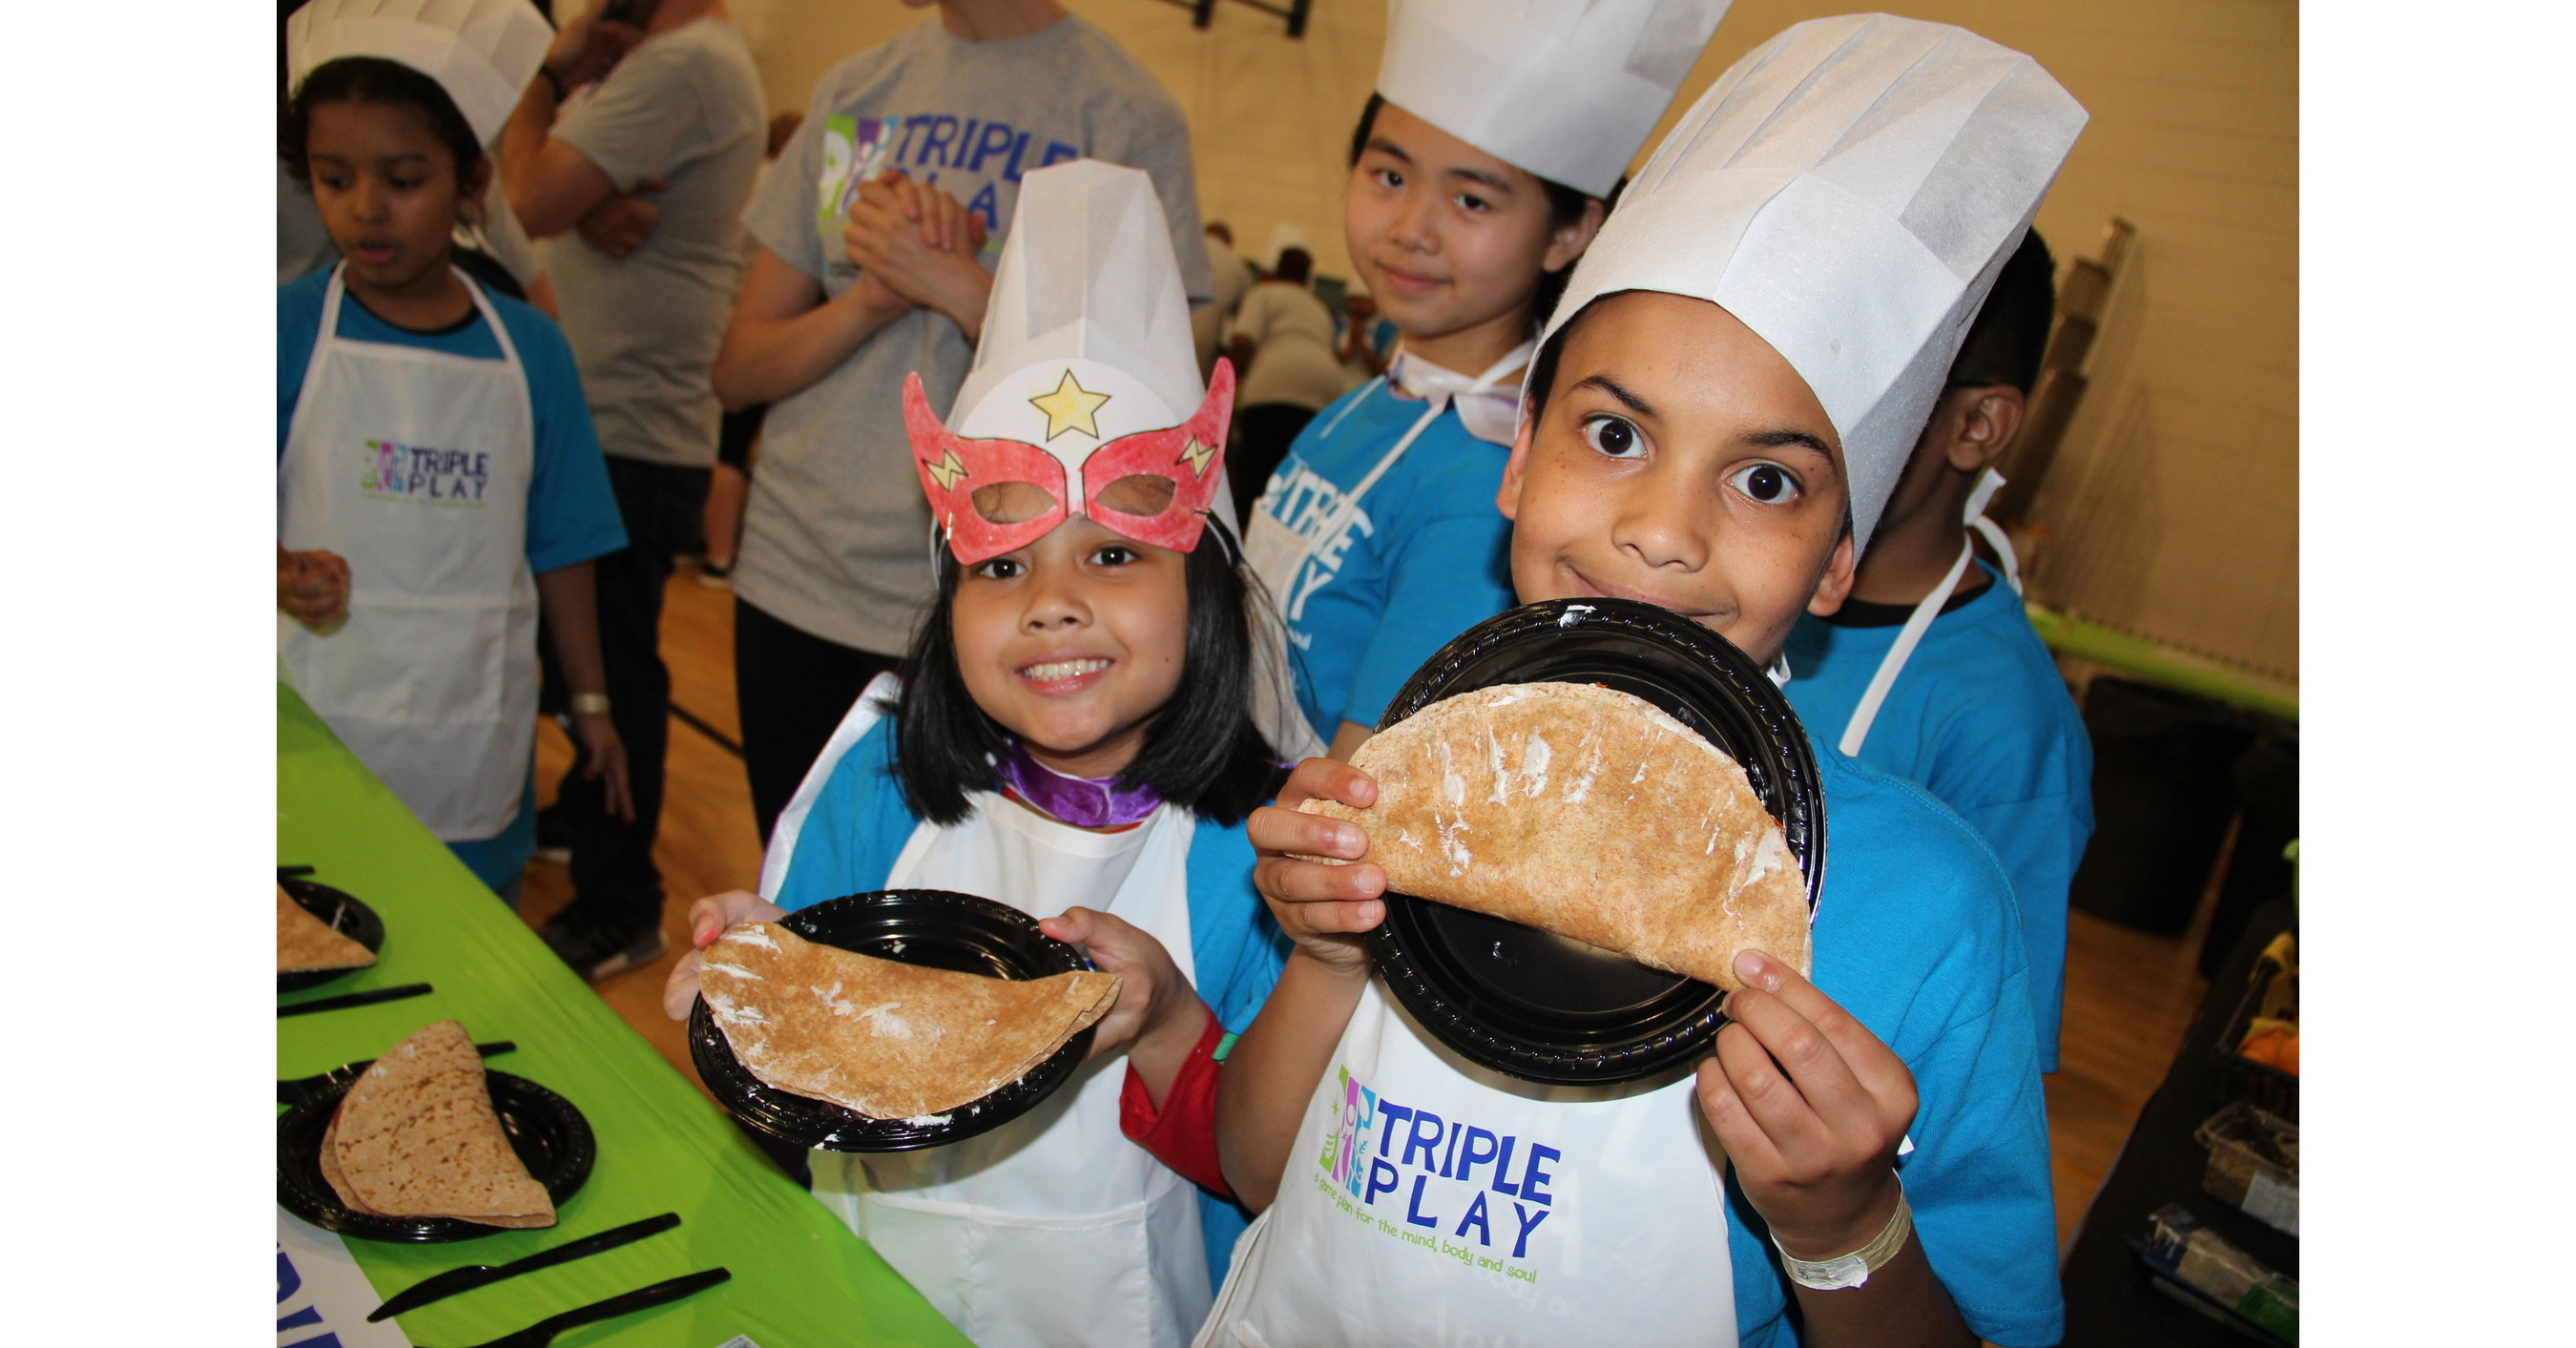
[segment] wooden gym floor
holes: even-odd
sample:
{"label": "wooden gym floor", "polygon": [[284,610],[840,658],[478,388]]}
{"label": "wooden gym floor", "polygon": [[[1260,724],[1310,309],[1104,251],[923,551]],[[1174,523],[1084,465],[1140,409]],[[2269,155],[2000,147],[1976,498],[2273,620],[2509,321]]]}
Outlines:
{"label": "wooden gym floor", "polygon": [[[668,894],[663,917],[671,948],[657,964],[607,980],[597,990],[620,1015],[695,1083],[680,1023],[665,1018],[658,1002],[665,977],[687,947],[686,910],[696,897],[755,885],[761,856],[740,761],[689,717],[732,742],[739,738],[732,669],[732,594],[700,584],[694,569],[683,569],[669,583],[661,638],[679,716],[670,730],[665,807],[656,852]],[[2060,1243],[2073,1231],[2147,1098],[2160,1083],[2205,987],[2188,940],[2139,934],[2078,912],[2071,914],[2060,1072],[2046,1077]],[[531,867],[520,912],[534,926],[571,898],[565,869],[541,863]],[[552,724],[542,724],[538,751],[541,798],[551,799],[554,783],[572,759],[568,743]]]}

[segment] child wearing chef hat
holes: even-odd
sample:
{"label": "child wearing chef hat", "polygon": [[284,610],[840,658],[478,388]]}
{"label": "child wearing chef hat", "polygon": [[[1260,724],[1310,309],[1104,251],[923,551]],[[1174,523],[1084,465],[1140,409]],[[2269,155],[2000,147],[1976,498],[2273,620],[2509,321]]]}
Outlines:
{"label": "child wearing chef hat", "polygon": [[[2061,1329],[2046,1130],[2021,943],[2007,879],[1973,831],[1917,788],[1818,746],[1828,837],[1810,980],[1761,952],[1743,952],[1714,1055],[1689,1076],[1600,1091],[1534,1086],[1474,1068],[1440,1049],[1377,986],[1357,936],[1383,919],[1384,872],[1284,855],[1366,860],[1359,829],[1282,807],[1255,814],[1261,885],[1296,948],[1268,1005],[1230,1058],[1218,1116],[1227,1174],[1249,1202],[1267,1200],[1202,1344],[1309,1344],[1410,1341],[1689,1343],[2056,1342]],[[1501,494],[1521,599],[1619,596],[1679,610],[1768,662],[1802,613],[1838,605],[1972,317],[2072,145],[2085,113],[2034,61],[1956,28],[1874,14],[1803,22],[1757,49],[1722,77],[1662,143],[1583,262],[1544,338]],[[1519,1160],[1484,1171],[1410,1144],[1373,1154],[1401,1172],[1391,1192],[1345,1212],[1314,1170],[1343,1133],[1354,1091],[1377,1109],[1513,1140]],[[1376,788],[1347,765],[1306,761],[1281,802],[1324,796],[1365,808]]]}
{"label": "child wearing chef hat", "polygon": [[[1991,466],[2015,440],[2048,338],[2054,299],[2049,252],[2033,230],[2005,265],[1950,369],[1939,400],[1893,491],[1872,546],[1857,566],[1852,593],[1834,614],[1803,616],[1784,651],[1794,677],[1783,691],[1813,735],[1835,738],[1839,751],[1923,786],[1976,828],[2012,879],[2025,946],[2043,1072],[2057,1070],[2069,887],[2093,826],[2090,741],[2080,713],[2022,606],[2017,562],[2008,538],[1982,511],[2003,480]],[[1980,536],[1996,551],[1992,564],[1972,551]]]}
{"label": "child wearing chef hat", "polygon": [[1512,605],[1504,554],[1508,526],[1490,507],[1513,433],[1517,382],[1531,355],[1536,327],[1600,224],[1617,184],[1725,11],[1728,0],[1392,0],[1378,81],[1354,136],[1344,206],[1345,237],[1357,280],[1402,336],[1386,373],[1318,411],[1292,443],[1247,521],[1247,558],[1281,612],[1295,686],[1266,727],[1283,750],[1349,755],[1407,676],[1449,636]]}
{"label": "child wearing chef hat", "polygon": [[[1146,172],[1085,158],[1032,171],[1022,180],[972,365],[944,421],[917,377],[906,380],[903,414],[934,532],[936,596],[898,673],[881,676],[858,698],[778,820],[760,888],[697,901],[691,937],[703,949],[729,926],[866,890],[939,888],[1008,902],[1124,980],[1085,1064],[1047,1105],[979,1136],[894,1155],[813,1154],[814,1191],[977,1344],[1178,1348],[1200,1322],[1245,1217],[1218,1188],[1209,1079],[1230,1030],[1250,1022],[1284,955],[1253,888],[1244,820],[1280,780],[1278,760],[1250,721],[1252,638],[1224,468],[1234,378],[1222,359],[1203,385],[1168,220]],[[670,976],[664,1009],[687,1016],[700,958],[688,955]]]}
{"label": "child wearing chef hat", "polygon": [[489,144],[537,70],[554,35],[525,0],[312,0],[288,20],[290,92],[279,145],[287,174],[308,184],[342,262],[278,289],[279,530],[282,607],[291,573],[312,574],[316,552],[346,560],[321,572],[342,579],[346,611],[301,606],[280,621],[281,658],[299,692],[344,741],[487,885],[510,897],[535,846],[533,784],[538,608],[542,599],[573,697],[571,723],[590,777],[603,779],[612,811],[629,812],[622,747],[608,716],[594,610],[592,560],[626,544],[570,348],[552,321],[525,303],[487,291],[455,267],[453,235],[490,183]]}

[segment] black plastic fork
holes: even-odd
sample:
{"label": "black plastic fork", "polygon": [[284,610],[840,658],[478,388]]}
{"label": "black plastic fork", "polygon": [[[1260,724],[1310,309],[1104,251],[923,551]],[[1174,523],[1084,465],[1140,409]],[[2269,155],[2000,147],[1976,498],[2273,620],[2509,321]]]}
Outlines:
{"label": "black plastic fork", "polygon": [[552,1316],[528,1327],[470,1348],[546,1348],[557,1334],[572,1328],[611,1319],[681,1299],[730,1279],[729,1269],[719,1267],[674,1278]]}

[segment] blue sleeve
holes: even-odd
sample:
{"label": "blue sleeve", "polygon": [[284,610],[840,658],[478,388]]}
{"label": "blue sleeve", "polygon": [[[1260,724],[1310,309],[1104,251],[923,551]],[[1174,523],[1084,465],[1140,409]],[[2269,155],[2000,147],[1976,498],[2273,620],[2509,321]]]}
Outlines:
{"label": "blue sleeve", "polygon": [[1228,826],[1201,820],[1194,834],[1186,871],[1197,990],[1227,1030],[1238,1033],[1249,1026],[1283,970],[1289,944],[1251,882],[1256,857],[1241,824]]}
{"label": "blue sleeve", "polygon": [[[1463,465],[1451,465],[1429,517],[1388,530],[1387,599],[1353,679],[1340,718],[1372,728],[1411,675],[1453,637],[1517,604],[1510,579],[1508,550],[1511,526],[1494,504],[1504,461],[1502,448],[1470,440],[1467,452],[1491,451],[1490,471],[1462,471]],[[1340,727],[1319,725],[1316,733],[1329,742]]]}
{"label": "blue sleeve", "polygon": [[295,410],[298,406],[302,384],[318,340],[322,303],[330,273],[328,268],[277,288],[278,397],[277,418],[277,456],[282,459]]}
{"label": "blue sleeve", "polygon": [[901,806],[899,788],[892,777],[893,717],[882,719],[841,758],[804,819],[780,892],[763,897],[791,912],[837,897],[883,889],[895,860],[917,823]]}
{"label": "blue sleeve", "polygon": [[2018,801],[1982,803],[1962,811],[1962,817],[1990,844],[2011,880],[2027,956],[2035,1035],[2043,1072],[2058,1070],[2070,884],[2091,830],[2089,788],[2073,794],[2053,793]]}
{"label": "blue sleeve", "polygon": [[2092,828],[2090,743],[2080,717],[2035,637],[2024,637],[2032,667],[2015,667],[1980,681],[1991,693],[1962,704],[1931,745],[1922,784],[1963,818],[1992,849],[2011,882],[2027,955],[2034,1027],[2043,1071],[2057,1070],[2069,888]]}
{"label": "blue sleeve", "polygon": [[[2046,1116],[2030,1014],[2026,968],[2008,882],[1990,851],[1963,822],[1918,787],[1838,757],[1824,768],[1832,820],[1825,888],[1816,919],[1815,982],[1903,1059],[1914,1079],[1919,1104],[1907,1133],[1915,1148],[1897,1163],[1922,1247],[1969,1327],[1983,1339],[2012,1348],[2057,1344],[2063,1329]],[[1740,1334],[1747,1345],[1797,1342],[1786,1316],[1789,1288],[1759,1221],[1729,1175],[1730,1255],[1735,1271]]]}
{"label": "blue sleeve", "polygon": [[498,295],[490,297],[508,330],[526,373],[533,410],[535,451],[528,500],[526,551],[531,572],[541,574],[625,548],[627,538],[571,351],[559,328],[539,310]]}

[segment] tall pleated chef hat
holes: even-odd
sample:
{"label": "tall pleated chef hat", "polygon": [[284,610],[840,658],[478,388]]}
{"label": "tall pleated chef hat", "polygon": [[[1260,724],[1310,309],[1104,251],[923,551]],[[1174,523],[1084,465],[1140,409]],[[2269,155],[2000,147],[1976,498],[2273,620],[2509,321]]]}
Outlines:
{"label": "tall pleated chef hat", "polygon": [[1606,197],[1652,130],[1729,6],[1730,0],[1392,0],[1376,90],[1384,99],[1517,168],[1597,197]]}
{"label": "tall pleated chef hat", "polygon": [[[1194,549],[1207,519],[1234,531],[1221,461],[1234,383],[1230,363],[1221,360],[1210,383],[1202,385],[1185,291],[1161,201],[1142,170],[1083,159],[1035,170],[1022,179],[975,355],[945,425],[930,410],[917,375],[906,376],[906,415],[925,492],[958,560],[966,566],[1035,541],[1071,513],[1084,513],[1131,538],[1180,551]],[[996,520],[981,513],[974,498],[980,488],[1016,482],[1037,486],[1056,500],[1053,509],[1034,517]],[[1160,477],[1173,484],[1170,502],[1151,516],[1122,511],[1101,492],[1130,476]]]}
{"label": "tall pleated chef hat", "polygon": [[287,38],[290,87],[299,87],[312,70],[333,59],[372,56],[404,64],[436,80],[457,106],[481,144],[491,145],[541,64],[555,34],[529,0],[311,0],[289,18]]}
{"label": "tall pleated chef hat", "polygon": [[1793,26],[1738,61],[1698,100],[1636,176],[1577,268],[1541,339],[1549,339],[1593,299],[1630,289],[1666,292],[1715,302],[1772,345],[1811,386],[1842,440],[1856,546],[1863,549],[1944,385],[1957,349],[2088,118],[2083,108],[2032,59],[1957,27],[1877,14],[1816,19]]}

